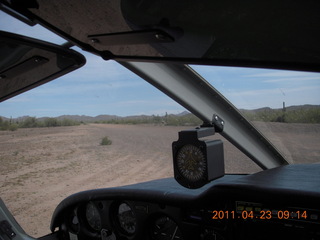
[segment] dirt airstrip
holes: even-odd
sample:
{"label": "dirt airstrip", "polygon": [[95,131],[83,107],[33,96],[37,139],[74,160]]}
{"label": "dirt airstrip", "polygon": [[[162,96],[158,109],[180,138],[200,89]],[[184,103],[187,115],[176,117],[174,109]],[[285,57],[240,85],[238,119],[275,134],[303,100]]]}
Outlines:
{"label": "dirt airstrip", "polygon": [[[0,131],[0,196],[27,233],[33,236],[38,237],[49,233],[49,227],[52,213],[61,200],[73,193],[90,189],[124,185],[166,177],[173,177],[171,143],[178,139],[178,132],[186,127],[127,125],[88,124],[78,126],[50,128],[19,129],[13,132],[9,131]],[[267,125],[258,123],[259,127],[266,130],[269,136],[284,153],[290,161],[296,162],[300,159],[311,162],[320,161],[320,125],[278,124],[274,123]],[[226,172],[241,173],[250,173],[262,170],[224,139],[226,164]],[[101,139],[106,136],[112,140],[112,145],[100,146]],[[215,138],[222,138],[218,134]]]}

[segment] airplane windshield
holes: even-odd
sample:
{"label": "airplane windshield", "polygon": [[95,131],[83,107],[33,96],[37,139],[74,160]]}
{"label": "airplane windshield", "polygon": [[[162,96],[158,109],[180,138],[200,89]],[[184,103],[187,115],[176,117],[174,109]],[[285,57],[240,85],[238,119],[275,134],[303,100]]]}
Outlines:
{"label": "airplane windshield", "polygon": [[320,73],[259,69],[201,66],[197,65],[192,67],[216,88],[261,132],[268,138],[285,157],[288,162],[292,164],[317,162],[320,156],[320,137],[319,133],[320,129]]}
{"label": "airplane windshield", "polygon": [[[0,104],[0,194],[12,213],[28,234],[37,237],[47,234],[50,223],[42,219],[49,219],[58,203],[71,194],[84,190],[118,186],[173,176],[171,143],[178,139],[178,132],[201,125],[202,121],[194,115],[130,71],[114,61],[104,61],[99,57],[82,52],[87,60],[87,64],[79,70],[5,101]],[[223,94],[258,130],[262,132],[291,164],[319,162],[320,154],[320,74],[255,69],[203,66],[191,66],[215,88]],[[263,171],[258,165],[219,134],[213,136],[224,141],[226,173],[237,173],[244,174]],[[9,24],[8,18],[1,14],[0,28],[6,32],[14,27],[14,32],[20,34],[19,29],[26,29],[18,24]],[[38,37],[32,32],[31,36]],[[64,42],[58,39],[58,43]]]}

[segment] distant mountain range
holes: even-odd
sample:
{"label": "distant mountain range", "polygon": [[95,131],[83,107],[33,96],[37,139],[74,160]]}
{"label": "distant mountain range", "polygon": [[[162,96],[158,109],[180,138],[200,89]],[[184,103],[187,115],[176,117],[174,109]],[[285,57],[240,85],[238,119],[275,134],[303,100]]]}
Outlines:
{"label": "distant mountain range", "polygon": [[[121,120],[129,120],[146,119],[153,118],[156,116],[154,115],[139,115],[129,116],[123,117],[115,115],[99,115],[94,117],[90,116],[82,115],[63,115],[56,117],[52,117],[58,120],[68,119],[80,122],[98,122],[123,119]],[[24,116],[16,118],[12,118],[13,121],[18,122],[23,121],[26,119],[32,117],[30,116]],[[190,112],[184,111],[178,114],[169,114],[172,116],[182,116],[190,114]],[[39,121],[42,121],[49,118],[50,117],[41,117],[36,119]],[[9,120],[11,119],[4,117],[0,116],[4,121]]]}
{"label": "distant mountain range", "polygon": [[[94,117],[90,116],[82,115],[61,115],[63,116],[53,117],[59,120],[68,119],[80,122],[99,122],[115,120],[130,120],[147,119],[151,119],[159,116],[151,115],[144,115],[128,116],[124,117],[113,115],[99,115]],[[291,106],[284,108],[287,112],[300,110],[319,109],[320,111],[320,105],[302,105],[298,106]],[[247,114],[247,113],[256,114],[269,111],[271,112],[276,111],[280,111],[284,110],[282,108],[278,109],[274,109],[267,107],[263,107],[265,108],[254,109],[252,110],[240,109],[240,112]],[[186,111],[184,111],[178,114],[170,114],[170,116],[175,116],[180,117],[185,116],[192,113]],[[26,119],[31,117],[29,116],[21,116],[23,117],[13,118],[12,120],[16,122],[24,121]],[[45,121],[43,120],[50,118],[48,117],[40,117],[42,118],[37,118],[38,121]],[[11,119],[4,117],[1,117],[3,121],[9,120]]]}
{"label": "distant mountain range", "polygon": [[[307,105],[303,105],[293,106],[285,107],[285,110],[288,111],[306,110],[313,109],[320,109],[320,105],[315,105],[305,104]],[[279,110],[283,110],[283,108],[273,109],[269,107],[265,107],[263,108],[254,109],[252,110],[240,109],[241,112],[250,112],[255,113],[269,111]]]}

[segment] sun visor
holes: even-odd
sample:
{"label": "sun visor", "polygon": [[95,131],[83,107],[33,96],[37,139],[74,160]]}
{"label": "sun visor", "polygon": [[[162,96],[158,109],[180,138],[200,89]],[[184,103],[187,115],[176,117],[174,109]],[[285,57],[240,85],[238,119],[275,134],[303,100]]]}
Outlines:
{"label": "sun visor", "polygon": [[3,101],[59,77],[84,65],[86,60],[82,55],[72,50],[64,48],[60,46],[27,37],[6,32],[0,31],[0,101]]}

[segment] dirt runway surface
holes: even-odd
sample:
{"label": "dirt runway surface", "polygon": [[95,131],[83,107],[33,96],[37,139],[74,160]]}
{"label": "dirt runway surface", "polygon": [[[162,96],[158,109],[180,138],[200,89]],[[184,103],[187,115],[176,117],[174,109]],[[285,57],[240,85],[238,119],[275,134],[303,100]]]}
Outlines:
{"label": "dirt runway surface", "polygon": [[[13,132],[9,131],[0,131],[0,195],[17,220],[28,234],[37,237],[48,234],[51,216],[56,206],[66,197],[74,193],[84,190],[117,186],[173,176],[171,143],[177,140],[179,131],[187,128],[183,127],[128,125],[87,124],[78,126],[49,128],[19,129]],[[285,153],[292,163],[301,158],[304,161],[319,161],[320,153],[319,137],[320,133],[320,125],[293,125],[269,124],[269,136]],[[250,173],[262,170],[224,139],[225,152],[226,172],[231,173]],[[113,141],[111,145],[100,145],[101,139],[106,136]],[[305,153],[299,150],[298,145],[307,142],[311,144],[304,144]],[[263,129],[265,124],[256,123]],[[282,140],[287,141],[286,146],[282,145]],[[219,134],[214,138],[222,138]],[[279,134],[275,136],[271,131]]]}

